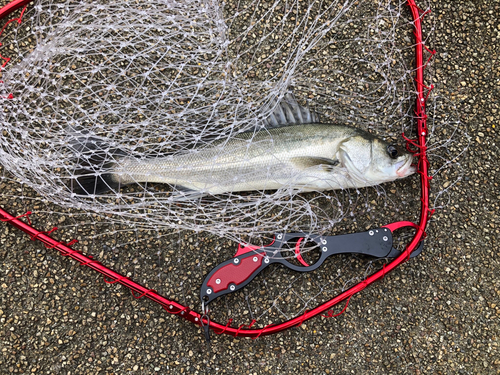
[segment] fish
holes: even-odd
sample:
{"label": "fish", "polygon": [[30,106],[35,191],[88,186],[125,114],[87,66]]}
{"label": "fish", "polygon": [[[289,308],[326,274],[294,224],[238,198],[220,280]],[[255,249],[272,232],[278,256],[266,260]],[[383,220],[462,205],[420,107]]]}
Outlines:
{"label": "fish", "polygon": [[287,188],[300,192],[319,191],[368,187],[404,178],[416,172],[412,155],[402,148],[362,129],[347,125],[319,122],[317,114],[298,104],[293,96],[287,95],[275,107],[259,130],[240,133],[228,139],[214,141],[204,146],[180,153],[150,158],[140,158],[129,156],[122,150],[112,150],[101,141],[91,138],[80,141],[77,150],[82,163],[71,178],[70,188],[74,194],[86,196],[117,192],[124,186],[143,183],[167,184],[175,188],[178,199],[192,199],[209,195],[228,194],[249,191],[263,191]]}

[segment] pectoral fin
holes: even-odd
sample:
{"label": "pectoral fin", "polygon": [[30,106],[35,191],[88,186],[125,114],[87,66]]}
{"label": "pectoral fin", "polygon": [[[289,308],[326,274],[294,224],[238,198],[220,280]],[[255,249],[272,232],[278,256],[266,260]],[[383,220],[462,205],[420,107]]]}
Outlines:
{"label": "pectoral fin", "polygon": [[295,157],[291,159],[292,163],[299,169],[305,169],[318,166],[321,166],[325,172],[332,172],[334,168],[339,166],[340,162],[337,160],[327,158],[317,157]]}

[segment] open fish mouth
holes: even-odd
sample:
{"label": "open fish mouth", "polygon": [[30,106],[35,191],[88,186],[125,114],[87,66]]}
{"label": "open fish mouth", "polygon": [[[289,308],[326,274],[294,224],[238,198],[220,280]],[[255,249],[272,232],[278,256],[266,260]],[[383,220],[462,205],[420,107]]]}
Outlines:
{"label": "open fish mouth", "polygon": [[403,164],[397,169],[396,173],[398,176],[402,178],[410,175],[416,172],[417,170],[416,166],[412,165],[413,159],[414,158],[410,157],[405,161],[401,162]]}

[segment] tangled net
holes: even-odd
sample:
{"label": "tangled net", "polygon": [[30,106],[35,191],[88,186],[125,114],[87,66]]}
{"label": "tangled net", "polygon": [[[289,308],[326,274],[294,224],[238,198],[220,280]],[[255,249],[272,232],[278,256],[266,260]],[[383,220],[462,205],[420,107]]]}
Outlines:
{"label": "tangled net", "polygon": [[[265,127],[269,117],[283,97],[292,91],[300,104],[318,112],[321,122],[348,124],[389,138],[414,137],[414,115],[412,111],[416,90],[412,67],[413,49],[411,17],[403,1],[376,0],[308,1],[257,0],[239,1],[129,1],[111,2],[99,0],[90,2],[40,1],[29,6],[19,25],[11,24],[2,37],[2,56],[10,59],[2,71],[0,95],[4,110],[0,113],[0,163],[3,167],[2,186],[20,184],[15,194],[3,194],[7,205],[25,207],[40,214],[45,225],[57,224],[62,237],[84,237],[83,250],[94,247],[103,259],[136,273],[138,264],[154,264],[151,277],[159,279],[167,295],[183,294],[187,305],[198,297],[187,284],[198,284],[217,255],[219,262],[233,255],[234,245],[211,248],[213,235],[240,242],[267,242],[276,231],[330,234],[344,218],[341,228],[350,230],[412,217],[418,214],[418,192],[415,178],[380,187],[355,190],[300,193],[288,186],[278,190],[223,194],[180,202],[175,200],[176,186],[138,183],[100,195],[82,196],[73,194],[68,183],[83,165],[72,145],[91,138],[110,146],[104,160],[112,160],[117,149],[138,160],[192,152],[215,141],[222,141]],[[269,272],[247,292],[242,312],[256,294],[250,313],[258,315],[293,315],[335,291],[342,290],[363,278],[374,266],[365,260],[354,266],[344,256],[330,266],[337,271],[314,276]],[[447,171],[463,149],[456,136],[458,121],[441,113],[448,107],[436,98],[430,108],[430,161],[435,153],[433,171]],[[268,288],[265,279],[284,286],[263,305],[259,298],[260,287]],[[226,302],[228,315],[232,315],[239,305],[228,296]],[[150,253],[136,249],[147,241],[149,247],[166,249]],[[195,252],[195,259],[180,256],[179,246]],[[95,168],[96,175],[106,173],[105,163]],[[158,274],[154,267],[172,264]],[[449,173],[445,180],[455,181],[457,175]],[[170,272],[176,273],[175,281],[168,281]]]}
{"label": "tangled net", "polygon": [[[118,4],[58,2],[33,6],[42,14],[18,32],[30,31],[16,42],[18,51],[27,43],[36,45],[9,64],[3,75],[2,95],[13,94],[13,99],[4,101],[0,158],[5,168],[48,200],[62,206],[108,215],[110,219],[142,226],[206,231],[240,241],[243,234],[255,238],[274,232],[278,228],[288,231],[305,230],[323,234],[347,213],[351,193],[299,194],[288,186],[273,192],[234,193],[178,203],[172,200],[176,186],[138,184],[100,196],[90,198],[75,196],[68,187],[68,180],[81,166],[70,145],[92,137],[139,160],[192,151],[214,140],[229,139],[243,132],[261,128],[282,97],[292,90],[300,102],[322,114],[322,121],[349,124],[385,135],[397,134],[411,125],[410,105],[414,91],[411,68],[404,61],[404,53],[412,54],[412,45],[398,40],[408,38],[408,24],[402,23],[401,6],[385,0],[378,5],[371,2],[257,2],[229,3],[223,7],[216,1],[159,2],[139,4],[127,0]],[[105,173],[103,164],[94,172]]]}

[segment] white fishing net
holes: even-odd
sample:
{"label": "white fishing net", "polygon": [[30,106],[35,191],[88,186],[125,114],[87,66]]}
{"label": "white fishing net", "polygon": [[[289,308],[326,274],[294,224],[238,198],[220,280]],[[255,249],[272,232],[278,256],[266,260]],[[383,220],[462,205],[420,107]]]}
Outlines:
{"label": "white fishing net", "polygon": [[[211,267],[233,255],[237,242],[267,243],[274,233],[301,231],[328,235],[338,230],[357,231],[402,219],[417,220],[420,208],[417,175],[379,187],[303,193],[288,185],[278,190],[235,192],[178,200],[176,185],[138,182],[96,195],[75,195],[70,187],[78,169],[87,168],[92,152],[100,153],[101,164],[93,166],[95,175],[103,175],[120,152],[137,161],[195,152],[214,142],[227,142],[245,132],[257,132],[269,125],[269,117],[290,91],[301,105],[317,113],[321,122],[352,125],[405,145],[400,133],[414,138],[413,104],[415,100],[413,27],[409,11],[403,1],[376,0],[308,1],[302,0],[194,1],[124,1],[115,2],[101,1],[39,1],[29,6],[20,24],[10,24],[2,38],[2,55],[12,58],[2,71],[0,94],[3,109],[0,113],[0,163],[4,169],[2,180],[5,209],[25,208],[38,213],[35,220],[42,226],[58,225],[61,238],[79,238],[84,249],[119,268],[131,267],[130,275],[144,275],[138,265],[152,266],[150,283],[168,295],[182,295],[187,304],[197,299],[196,288]],[[277,314],[289,316],[287,310],[301,311],[364,278],[373,265],[365,260],[355,266],[345,255],[332,262],[329,273],[305,276],[277,267],[246,289],[241,310],[256,316]],[[457,123],[436,100],[429,120],[432,170],[451,167],[462,148],[452,148]],[[252,302],[252,293],[271,280],[282,287],[266,299],[270,303]],[[77,147],[90,139],[102,145],[97,151]],[[231,302],[224,311],[236,310],[237,302]],[[215,237],[231,240],[220,244]],[[425,34],[432,35],[432,23]]]}

